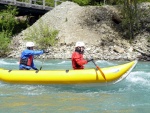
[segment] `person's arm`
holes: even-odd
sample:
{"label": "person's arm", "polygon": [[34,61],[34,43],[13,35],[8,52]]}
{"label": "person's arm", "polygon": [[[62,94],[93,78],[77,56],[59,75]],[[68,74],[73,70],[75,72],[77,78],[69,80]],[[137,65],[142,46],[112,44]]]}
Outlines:
{"label": "person's arm", "polygon": [[30,50],[26,53],[29,55],[40,55],[44,53],[44,51],[42,50]]}
{"label": "person's arm", "polygon": [[83,60],[83,55],[81,58],[80,54],[76,53],[78,54],[75,54],[74,58],[77,64],[81,66],[88,63],[88,61],[84,59]]}
{"label": "person's arm", "polygon": [[30,68],[32,67],[20,64],[19,67],[19,69],[23,69],[24,68],[28,70],[32,69]]}
{"label": "person's arm", "polygon": [[38,70],[35,66],[33,60],[31,65],[32,69],[37,70]]}

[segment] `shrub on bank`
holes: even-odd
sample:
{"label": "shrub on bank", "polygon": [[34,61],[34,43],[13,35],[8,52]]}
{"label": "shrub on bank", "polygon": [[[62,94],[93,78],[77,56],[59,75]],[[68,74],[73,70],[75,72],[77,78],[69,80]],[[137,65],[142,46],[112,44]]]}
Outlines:
{"label": "shrub on bank", "polygon": [[5,52],[8,52],[8,44],[10,43],[10,39],[7,33],[3,32],[0,32],[0,45],[1,43],[0,48],[0,56],[2,57],[6,55],[7,53]]}
{"label": "shrub on bank", "polygon": [[11,37],[13,34],[13,33],[15,26],[16,25],[18,24],[16,20],[15,21],[15,16],[17,13],[17,9],[11,6],[7,6],[7,9],[6,10],[2,10],[0,14],[0,45],[1,43],[0,50],[0,55],[1,57],[5,55],[8,50],[8,46],[10,42],[11,38]]}
{"label": "shrub on bank", "polygon": [[41,21],[40,24],[32,26],[33,27],[30,27],[24,35],[26,40],[29,40],[37,43],[38,47],[41,49],[43,49],[43,45],[45,48],[50,46],[54,46],[57,42],[56,36],[58,35],[58,30],[53,30],[55,29],[49,28],[50,27],[46,24],[43,24],[45,23]]}
{"label": "shrub on bank", "polygon": [[0,57],[2,57],[6,55],[9,50],[9,47],[8,47],[11,41],[11,37],[18,33],[20,33],[22,30],[27,28],[28,26],[28,22],[26,20],[18,21],[16,18],[17,13],[18,15],[18,9],[16,7],[12,6],[6,6],[6,8],[5,9],[1,9],[0,14],[0,45],[1,43],[0,48]]}

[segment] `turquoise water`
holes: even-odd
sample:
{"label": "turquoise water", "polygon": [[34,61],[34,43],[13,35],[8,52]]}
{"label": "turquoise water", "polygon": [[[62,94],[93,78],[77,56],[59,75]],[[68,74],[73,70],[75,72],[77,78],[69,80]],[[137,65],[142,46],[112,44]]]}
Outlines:
{"label": "turquoise water", "polygon": [[[56,84],[48,85],[29,85],[11,84],[0,82],[0,113],[149,113],[150,109],[150,62],[138,62],[137,66],[133,70],[128,76],[127,78],[122,81],[118,83],[113,85],[109,85],[89,84],[83,85],[79,84],[69,85],[54,85]],[[48,60],[44,61],[43,66],[42,64],[42,60],[35,60],[35,63],[39,69],[42,65],[42,69],[71,69],[71,60]],[[18,69],[18,63],[17,59],[0,59],[0,67],[10,69]],[[101,67],[105,67],[121,64],[126,62],[124,61],[103,61],[99,60],[95,62]],[[89,63],[86,68],[94,67],[93,63]]]}

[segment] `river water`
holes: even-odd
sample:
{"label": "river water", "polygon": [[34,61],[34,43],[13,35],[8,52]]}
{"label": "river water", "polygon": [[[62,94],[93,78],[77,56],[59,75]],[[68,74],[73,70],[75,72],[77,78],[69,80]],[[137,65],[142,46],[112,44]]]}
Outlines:
{"label": "river water", "polygon": [[[149,113],[150,109],[150,62],[138,62],[137,66],[134,68],[127,78],[116,84],[109,85],[91,84],[82,85],[84,84],[61,85],[52,84],[48,85],[42,85],[38,84],[34,85],[22,84],[11,84],[5,83],[0,81],[0,113]],[[43,70],[54,69],[71,69],[71,60],[47,60],[42,64],[43,60],[35,60],[35,63],[38,68],[42,67]],[[18,59],[0,59],[0,67],[8,69],[18,69]],[[101,67],[104,67],[116,65],[128,62],[126,61],[103,61],[99,60],[95,62]],[[89,63],[85,68],[89,68],[94,67],[93,63]]]}

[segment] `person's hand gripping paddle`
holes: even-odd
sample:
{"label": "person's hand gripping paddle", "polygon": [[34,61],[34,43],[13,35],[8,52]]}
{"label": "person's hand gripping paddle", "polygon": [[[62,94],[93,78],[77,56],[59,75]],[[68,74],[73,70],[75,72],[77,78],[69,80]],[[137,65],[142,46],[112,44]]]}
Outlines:
{"label": "person's hand gripping paddle", "polygon": [[91,58],[93,60],[91,60],[96,67],[99,71],[105,80],[107,81],[105,75],[102,70],[101,70],[99,66],[97,66],[94,60],[88,52],[89,48],[87,48],[86,51]]}

